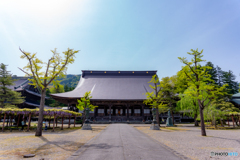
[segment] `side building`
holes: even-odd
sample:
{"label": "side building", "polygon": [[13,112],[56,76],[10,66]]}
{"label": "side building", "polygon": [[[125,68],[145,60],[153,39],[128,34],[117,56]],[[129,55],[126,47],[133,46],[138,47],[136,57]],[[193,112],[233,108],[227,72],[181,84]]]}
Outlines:
{"label": "side building", "polygon": [[[22,102],[24,103],[18,105],[19,108],[28,108],[32,109],[39,108],[40,104],[41,95],[38,89],[33,86],[34,85],[29,85],[30,82],[27,77],[22,77],[18,79],[14,82],[14,85],[8,87],[8,88],[21,93],[24,98],[25,96],[25,102]],[[48,98],[50,97],[46,97],[46,100],[50,99]],[[45,106],[45,108],[48,108],[48,106]]]}
{"label": "side building", "polygon": [[[69,106],[73,110],[77,110],[76,108],[77,100],[84,96],[85,93],[91,91],[91,104],[98,106],[90,115],[93,121],[116,122],[124,122],[133,121],[142,122],[151,121],[152,117],[151,111],[150,107],[144,104],[143,101],[146,100],[145,92],[152,92],[153,90],[149,87],[150,83],[148,83],[151,79],[153,75],[157,74],[157,71],[97,71],[83,70],[82,75],[78,84],[76,88],[72,91],[63,93],[53,94],[50,95],[52,98]],[[168,115],[164,114],[160,114],[160,119],[166,119]],[[176,113],[175,117],[176,121],[180,121],[180,115]]]}

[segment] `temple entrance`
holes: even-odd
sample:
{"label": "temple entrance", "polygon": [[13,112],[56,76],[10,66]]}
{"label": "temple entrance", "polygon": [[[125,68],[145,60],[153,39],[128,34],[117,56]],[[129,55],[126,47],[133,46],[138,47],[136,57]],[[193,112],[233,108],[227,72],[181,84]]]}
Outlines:
{"label": "temple entrance", "polygon": [[116,116],[122,116],[123,114],[123,109],[116,109]]}

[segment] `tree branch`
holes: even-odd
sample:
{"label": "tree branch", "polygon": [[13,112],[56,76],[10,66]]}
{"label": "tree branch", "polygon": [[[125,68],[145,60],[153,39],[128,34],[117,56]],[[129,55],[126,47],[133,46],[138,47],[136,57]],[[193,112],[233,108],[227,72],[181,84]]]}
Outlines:
{"label": "tree branch", "polygon": [[[41,85],[40,85],[38,80],[37,80],[34,72],[33,69],[31,59],[33,58],[31,58],[22,50],[21,50],[20,46],[19,49],[27,58],[29,60],[30,66],[31,71],[33,75],[33,77],[37,84],[40,88],[42,91]],[[25,71],[24,73],[26,73]],[[23,70],[22,69],[22,71],[23,71]],[[28,73],[28,75],[29,75],[29,74]]]}

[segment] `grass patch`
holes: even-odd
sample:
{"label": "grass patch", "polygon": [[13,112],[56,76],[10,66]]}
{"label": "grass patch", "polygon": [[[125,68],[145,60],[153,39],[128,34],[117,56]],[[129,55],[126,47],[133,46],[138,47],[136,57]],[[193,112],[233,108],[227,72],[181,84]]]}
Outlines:
{"label": "grass patch", "polygon": [[175,131],[188,131],[188,129],[179,128],[175,127],[162,127],[162,128]]}
{"label": "grass patch", "polygon": [[216,129],[214,126],[209,126],[211,127],[206,127],[206,129],[213,130],[239,130],[240,128],[240,127],[224,127],[220,126],[222,127],[218,126]]}

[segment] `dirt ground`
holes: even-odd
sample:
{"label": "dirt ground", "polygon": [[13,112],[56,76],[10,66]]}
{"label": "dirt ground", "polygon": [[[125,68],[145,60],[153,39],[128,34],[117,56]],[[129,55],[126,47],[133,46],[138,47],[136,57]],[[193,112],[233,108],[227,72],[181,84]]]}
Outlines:
{"label": "dirt ground", "polygon": [[23,159],[23,155],[28,154],[33,154],[37,155],[33,158],[27,158],[30,159],[40,159],[44,158],[44,160],[51,159],[63,160],[70,156],[76,151],[83,145],[97,135],[104,129],[105,129],[107,125],[98,125],[92,126],[93,130],[92,131],[86,130],[81,130],[79,126],[77,126],[74,128],[67,129],[67,125],[64,125],[64,130],[60,130],[58,127],[53,133],[52,130],[43,131],[43,137],[35,137],[35,133],[34,129],[29,132],[24,131],[14,130],[11,133],[8,129],[4,132],[0,132],[0,159]]}
{"label": "dirt ground", "polygon": [[[202,160],[229,159],[240,159],[240,147],[239,135],[240,131],[239,129],[231,130],[206,130],[207,136],[201,136],[201,132],[200,127],[195,127],[190,124],[185,126],[173,127],[161,127],[161,130],[150,130],[150,126],[141,126],[133,125],[135,128],[151,137],[169,148],[174,150],[191,159],[196,160]],[[212,156],[211,153],[213,152],[220,153],[224,152],[231,153],[238,153],[239,155],[235,156],[231,156],[229,153],[229,156]]]}

